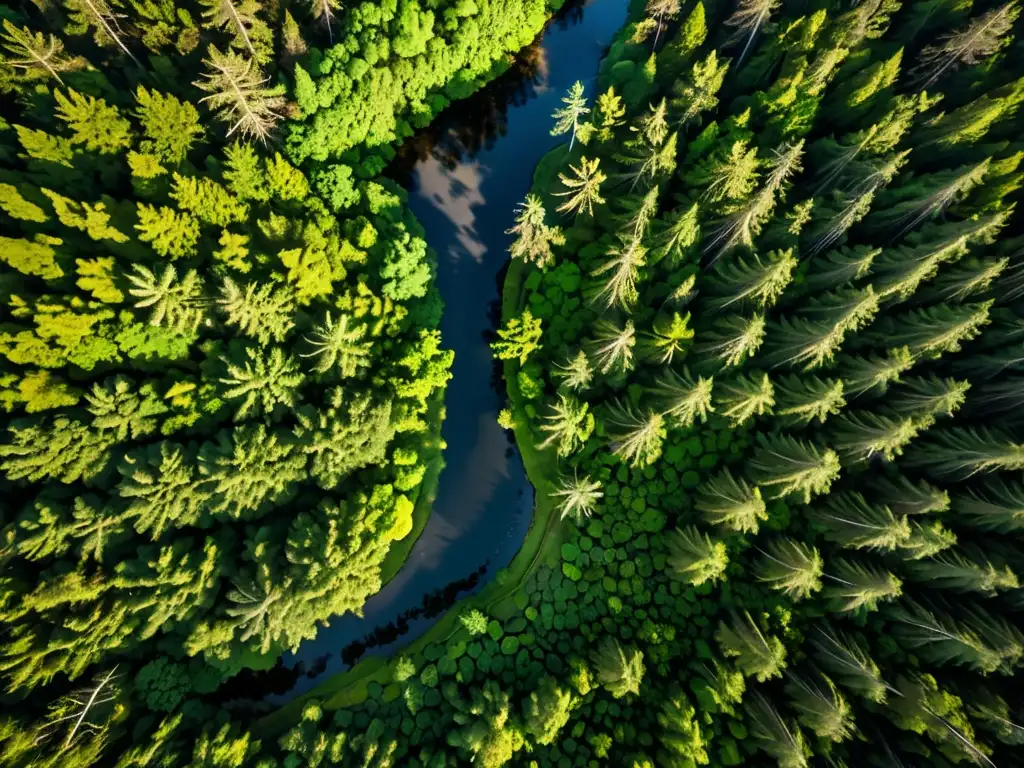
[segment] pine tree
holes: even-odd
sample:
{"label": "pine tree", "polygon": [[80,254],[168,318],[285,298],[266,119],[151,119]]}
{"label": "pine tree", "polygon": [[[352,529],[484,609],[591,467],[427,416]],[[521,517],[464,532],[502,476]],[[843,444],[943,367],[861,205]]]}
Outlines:
{"label": "pine tree", "polygon": [[265,145],[281,116],[279,110],[284,106],[284,99],[275,88],[265,88],[271,78],[265,78],[253,60],[245,58],[233,52],[223,54],[214,46],[210,45],[205,62],[207,70],[202,79],[192,84],[208,94],[199,101],[208,104],[222,122],[231,124],[227,132],[229,137],[237,131],[243,138],[255,138]]}
{"label": "pine tree", "polygon": [[593,414],[589,412],[589,405],[585,402],[581,402],[574,397],[559,393],[559,402],[553,405],[551,411],[539,428],[550,436],[536,446],[540,451],[554,445],[558,456],[562,458],[568,457],[582,448],[593,431],[595,422]]}
{"label": "pine tree", "polygon": [[578,350],[575,356],[566,359],[565,365],[556,365],[552,375],[562,381],[562,386],[575,391],[586,390],[589,386],[593,377],[593,371],[586,353],[582,350]]}
{"label": "pine tree", "polygon": [[897,516],[916,515],[945,512],[950,508],[950,498],[947,492],[924,481],[912,482],[903,474],[897,474],[891,477],[875,476],[870,478],[867,485],[868,489],[883,504],[891,509]]}
{"label": "pine tree", "polygon": [[719,383],[715,390],[716,411],[730,420],[730,425],[734,428],[741,426],[757,415],[764,415],[772,412],[774,401],[774,386],[766,373],[748,375],[740,375],[730,380]]}
{"label": "pine tree", "polygon": [[804,284],[809,292],[846,286],[871,274],[874,261],[881,252],[881,248],[872,248],[868,246],[841,247],[841,248],[827,252],[810,260]]}
{"label": "pine tree", "polygon": [[555,678],[546,675],[541,681],[537,689],[532,692],[524,704],[524,730],[535,738],[537,744],[546,745],[553,743],[569,719],[574,698],[571,692],[559,686]]}
{"label": "pine tree", "polygon": [[729,561],[725,545],[722,541],[713,541],[710,537],[693,526],[682,529],[675,529],[669,532],[666,544],[668,551],[667,563],[671,574],[695,586],[709,581],[713,583],[722,578]]}
{"label": "pine tree", "polygon": [[888,691],[893,690],[882,678],[880,670],[865,648],[865,644],[859,636],[848,635],[825,624],[823,628],[817,625],[808,635],[813,647],[815,659],[844,687],[875,703],[882,703],[886,701]]}
{"label": "pine tree", "polygon": [[198,111],[192,104],[180,100],[173,96],[155,91],[149,91],[140,85],[135,92],[137,107],[135,115],[141,125],[145,137],[139,146],[140,151],[154,155],[163,163],[175,169],[184,162],[193,144],[203,133]]}
{"label": "pine tree", "polygon": [[504,328],[498,330],[499,341],[492,342],[491,346],[497,358],[504,360],[518,360],[520,365],[525,365],[530,355],[539,348],[542,331],[540,318],[534,318],[528,308],[520,316],[509,319]]}
{"label": "pine tree", "polygon": [[760,348],[765,336],[765,320],[763,314],[755,314],[749,317],[733,315],[718,319],[714,322],[709,331],[702,334],[701,339],[706,341],[696,346],[696,352],[702,357],[710,356],[716,359],[719,366],[730,367],[740,366]]}
{"label": "pine tree", "polygon": [[831,584],[825,588],[824,595],[829,601],[831,610],[846,613],[855,613],[863,610],[876,611],[880,601],[890,601],[902,595],[902,581],[889,571],[869,561],[851,560],[837,557],[831,560],[828,574]]}
{"label": "pine tree", "polygon": [[856,730],[851,705],[828,677],[820,673],[805,676],[793,674],[787,676],[785,688],[800,723],[810,729],[820,738],[835,742],[842,742],[850,738]]}
{"label": "pine tree", "polygon": [[1015,2],[1009,2],[975,18],[965,27],[940,37],[937,44],[927,46],[919,53],[913,74],[915,83],[921,90],[931,85],[945,73],[962,65],[971,66],[992,55],[1006,43],[1004,37],[1010,30],[1020,11]]}
{"label": "pine tree", "polygon": [[281,433],[268,431],[263,424],[237,426],[232,430],[221,430],[215,443],[205,443],[200,450],[199,467],[201,475],[211,491],[210,509],[216,514],[235,519],[251,519],[266,513],[273,505],[286,502],[295,495],[296,485],[306,477],[306,458],[294,443]]}
{"label": "pine tree", "polygon": [[791,427],[802,428],[814,423],[823,424],[830,416],[838,414],[846,404],[843,381],[836,379],[820,379],[816,377],[800,377],[792,375],[775,380],[776,405],[774,413],[781,423]]}
{"label": "pine tree", "polygon": [[741,0],[737,8],[725,22],[726,26],[735,27],[734,39],[745,39],[743,48],[737,60],[738,65],[742,63],[759,31],[768,21],[772,14],[779,6],[778,0]]}
{"label": "pine tree", "polygon": [[92,30],[94,42],[99,46],[116,45],[138,66],[139,62],[129,50],[122,39],[117,21],[118,15],[114,10],[114,5],[108,0],[62,0],[62,4],[68,15],[68,23],[65,27],[65,32],[74,35],[84,34]]}
{"label": "pine tree", "polygon": [[[372,342],[366,338],[369,329],[366,325],[358,322],[350,314],[341,313],[336,322],[328,310],[322,324],[315,326],[310,337],[305,339],[314,349],[300,357],[315,357],[317,361],[313,369],[319,373],[327,373],[335,370],[341,378],[350,378],[358,375],[361,369],[369,367],[372,363]],[[278,292],[285,292],[278,288]]]}
{"label": "pine tree", "polygon": [[674,424],[686,427],[693,426],[696,422],[705,423],[710,412],[715,411],[712,402],[713,379],[699,376],[694,380],[688,368],[684,367],[681,374],[669,368],[663,376],[658,378],[652,392],[662,403],[662,413]]}
{"label": "pine tree", "polygon": [[610,405],[605,420],[611,439],[610,449],[622,461],[633,467],[644,467],[654,463],[660,456],[666,431],[662,414],[649,410],[642,412],[630,404],[616,401]]}
{"label": "pine tree", "polygon": [[[609,87],[606,91],[599,95],[595,112],[593,116],[593,123],[599,140],[603,142],[611,141],[616,128],[624,124],[625,109],[620,96],[615,93],[614,87]],[[580,126],[580,132],[587,126]]]}
{"label": "pine tree", "polygon": [[670,103],[677,116],[677,123],[681,128],[685,128],[703,113],[713,109],[718,105],[718,93],[722,86],[729,67],[729,63],[720,63],[716,51],[712,50],[705,59],[694,64],[690,74],[677,82],[673,90],[674,97]]}
{"label": "pine tree", "polygon": [[[60,91],[55,91],[54,96],[57,106],[55,114],[73,133],[71,140],[72,146],[82,145],[86,150],[99,152],[103,154],[116,154],[126,149],[131,144],[131,123],[121,115],[120,110],[103,99],[81,94],[69,88],[66,94]],[[95,207],[102,209],[102,204]]]}
{"label": "pine tree", "polygon": [[823,572],[823,562],[817,549],[790,538],[772,539],[763,550],[759,548],[761,556],[756,569],[756,578],[795,600],[805,599],[821,589],[821,576]]}
{"label": "pine tree", "polygon": [[848,465],[868,461],[878,456],[890,461],[903,454],[904,448],[922,431],[931,426],[934,421],[933,416],[911,417],[900,417],[883,412],[853,411],[838,416],[835,423],[834,446]]}
{"label": "pine tree", "polygon": [[938,521],[932,521],[921,523],[910,520],[911,536],[900,545],[900,554],[907,559],[914,560],[932,556],[956,544],[957,540],[955,533],[947,529]]}
{"label": "pine tree", "polygon": [[607,309],[616,306],[628,311],[639,298],[637,287],[639,271],[646,263],[646,250],[641,244],[639,238],[634,237],[609,249],[605,256],[611,257],[594,270],[592,274],[597,277],[607,274],[601,288],[594,297],[594,301],[601,301]]}
{"label": "pine tree", "polygon": [[717,297],[710,306],[718,311],[738,302],[749,303],[761,310],[771,307],[780,298],[792,279],[797,260],[791,249],[783,251],[772,251],[763,257],[755,256],[750,263],[740,258],[728,264],[720,264],[707,282],[711,293]]}
{"label": "pine tree", "polygon": [[200,0],[204,8],[202,15],[208,25],[228,31],[233,35],[232,46],[246,51],[251,58],[260,64],[266,64],[272,57],[272,33],[265,23],[257,16],[261,6],[257,0]]}
{"label": "pine tree", "polygon": [[708,523],[721,526],[742,533],[757,533],[760,523],[768,519],[767,508],[759,489],[748,484],[741,478],[735,478],[729,469],[725,469],[698,486],[694,507],[700,512]]}
{"label": "pine tree", "polygon": [[1001,475],[998,475],[965,489],[963,493],[959,493],[954,496],[953,505],[957,515],[957,519],[982,530],[1008,534],[1012,534],[1024,529],[1024,485]]}
{"label": "pine tree", "polygon": [[667,258],[669,266],[680,263],[693,246],[698,242],[700,235],[698,219],[698,206],[694,203],[688,207],[682,206],[654,221],[652,237],[652,264]]}
{"label": "pine tree", "polygon": [[872,214],[865,220],[865,227],[874,232],[884,231],[894,235],[902,235],[914,229],[922,222],[940,216],[955,203],[961,201],[973,189],[981,183],[989,169],[990,158],[980,162],[919,177],[906,184],[880,194]]}
{"label": "pine tree", "polygon": [[735,658],[736,665],[745,676],[754,676],[759,683],[780,676],[785,666],[786,648],[778,638],[771,635],[765,635],[748,612],[742,618],[733,612],[730,623],[720,622],[715,636],[724,655]]}
{"label": "pine tree", "polygon": [[807,504],[814,495],[826,493],[840,473],[839,459],[833,450],[820,448],[815,444],[798,440],[790,436],[767,436],[758,433],[758,446],[748,464],[751,480],[769,492],[771,498],[782,498],[796,494]]}
{"label": "pine tree", "polygon": [[831,292],[822,296],[809,299],[801,315],[790,317],[784,316],[770,328],[770,341],[766,358],[776,365],[803,366],[804,370],[811,370],[833,362],[848,334],[868,325],[874,318],[879,308],[879,298],[870,285],[863,289],[849,289]]}
{"label": "pine tree", "polygon": [[217,303],[225,315],[228,324],[237,327],[240,332],[265,344],[275,341],[280,342],[284,340],[294,325],[292,317],[295,310],[294,293],[289,287],[274,283],[247,283],[243,289],[230,278],[224,278]]}
{"label": "pine tree", "polygon": [[566,201],[555,210],[559,212],[592,215],[594,205],[600,205],[606,202],[604,198],[600,196],[600,186],[607,178],[606,174],[599,170],[600,158],[590,160],[585,157],[581,157],[579,167],[570,165],[573,177],[560,172],[558,177],[563,186],[567,188],[566,192],[553,193],[557,196],[566,197]]}
{"label": "pine tree", "polygon": [[567,96],[561,99],[565,106],[555,111],[553,116],[556,120],[556,124],[551,130],[550,135],[555,136],[571,132],[569,151],[571,153],[578,128],[582,119],[591,111],[587,106],[587,100],[584,94],[584,87],[582,81],[576,81],[570,88]]}
{"label": "pine tree", "polygon": [[986,638],[968,623],[958,622],[949,615],[906,598],[901,603],[885,608],[885,614],[892,622],[892,632],[896,640],[917,652],[919,656],[929,662],[941,665],[948,663],[967,666],[978,672],[989,673],[996,671],[1004,662],[1002,649],[993,643],[1001,642],[997,630],[1006,629],[1012,636],[1012,627],[983,613],[983,618],[992,622],[984,628],[994,632]]}
{"label": "pine tree", "polygon": [[317,20],[327,28],[329,36],[329,40],[333,43],[333,29],[332,24],[335,18],[335,14],[342,6],[340,0],[309,0],[312,14]]}
{"label": "pine tree", "polygon": [[677,312],[669,314],[659,314],[655,319],[652,330],[645,340],[645,346],[648,359],[663,365],[670,365],[676,357],[683,357],[694,336],[694,331],[689,328],[689,312],[684,316]]}
{"label": "pine tree", "polygon": [[581,476],[575,473],[572,478],[565,477],[561,479],[558,488],[551,493],[552,498],[556,499],[557,508],[560,514],[560,519],[571,517],[580,522],[592,514],[603,495],[601,482],[594,481],[587,475]]}
{"label": "pine tree", "polygon": [[711,739],[702,731],[701,725],[696,716],[697,712],[684,693],[677,693],[663,701],[657,720],[662,729],[658,738],[665,751],[658,754],[659,764],[670,768],[681,768],[687,765],[706,765],[710,761],[706,749]]}
{"label": "pine tree", "polygon": [[1018,576],[1004,563],[994,564],[977,545],[964,544],[954,549],[950,549],[913,563],[910,571],[915,580],[923,582],[932,587],[960,592],[978,592],[991,595],[1000,590],[1010,590],[1019,588]]}
{"label": "pine tree", "polygon": [[322,489],[336,488],[346,476],[357,469],[382,462],[395,432],[395,425],[391,420],[393,409],[389,400],[378,401],[367,392],[353,396],[341,387],[330,388],[318,408],[307,405],[295,411],[296,424],[293,433],[302,451],[310,457],[309,474]]}
{"label": "pine tree", "polygon": [[138,452],[127,454],[122,465],[118,468],[123,477],[117,488],[117,493],[123,498],[129,500],[125,516],[134,520],[133,525],[138,534],[147,534],[155,542],[170,528],[178,528],[193,525],[198,521],[210,498],[210,491],[198,483],[198,473],[194,458],[179,446],[165,441]]}
{"label": "pine tree", "polygon": [[138,308],[151,308],[149,323],[156,326],[165,325],[180,333],[193,330],[202,322],[204,315],[200,302],[202,294],[202,281],[196,270],[189,270],[181,280],[177,280],[177,270],[171,265],[166,265],[159,279],[146,267],[136,263],[133,267],[134,273],[126,276],[133,287],[127,292],[137,299],[134,306]]}
{"label": "pine tree", "polygon": [[225,368],[225,375],[218,380],[224,386],[223,397],[228,400],[242,400],[233,417],[236,422],[257,415],[272,416],[279,405],[291,408],[296,405],[299,388],[305,378],[294,358],[285,354],[284,350],[279,347],[269,347],[259,348],[250,346],[245,348],[245,358],[240,365],[222,357],[221,361]]}
{"label": "pine tree", "polygon": [[811,511],[811,517],[826,527],[825,538],[847,549],[866,549],[876,551],[892,551],[908,540],[911,534],[910,525],[906,518],[895,516],[888,507],[869,503],[859,492],[844,492],[829,495],[820,506]]}
{"label": "pine tree", "polygon": [[631,370],[634,365],[633,348],[636,342],[635,331],[632,320],[626,320],[625,325],[620,328],[610,321],[599,321],[595,326],[594,348],[592,356],[600,373],[606,375],[613,371],[622,372]]}
{"label": "pine tree", "polygon": [[755,692],[752,697],[745,705],[745,713],[751,727],[750,733],[755,744],[763,751],[775,759],[780,768],[808,768],[807,755],[810,751],[806,743],[802,732],[795,723],[787,723],[771,703],[759,692]]}
{"label": "pine tree", "polygon": [[844,383],[844,391],[852,398],[871,392],[875,394],[884,394],[891,383],[900,381],[900,375],[913,365],[914,358],[908,347],[888,349],[884,358],[873,352],[863,357],[840,357],[840,369]]}
{"label": "pine tree", "polygon": [[986,473],[1001,470],[1019,471],[1024,468],[1024,446],[1013,441],[1006,433],[992,428],[980,426],[971,428],[953,427],[933,431],[915,445],[909,458],[911,465],[924,467],[932,475],[966,478],[982,472]]}
{"label": "pine tree", "polygon": [[553,263],[554,257],[552,246],[564,244],[565,239],[560,227],[550,227],[545,224],[546,213],[540,198],[532,193],[527,195],[523,203],[517,205],[516,225],[505,232],[516,237],[509,249],[511,257],[521,259],[527,263],[534,263],[543,270]]}
{"label": "pine tree", "polygon": [[616,699],[631,694],[638,694],[645,671],[642,652],[632,646],[622,647],[611,635],[605,635],[597,648],[591,655],[598,681]]}
{"label": "pine tree", "polygon": [[15,69],[23,70],[30,79],[42,74],[42,79],[52,77],[63,87],[64,83],[59,74],[64,72],[75,71],[84,67],[84,61],[65,52],[62,40],[51,34],[43,34],[24,27],[17,27],[8,19],[4,19],[0,45],[3,49],[2,59],[3,63]]}

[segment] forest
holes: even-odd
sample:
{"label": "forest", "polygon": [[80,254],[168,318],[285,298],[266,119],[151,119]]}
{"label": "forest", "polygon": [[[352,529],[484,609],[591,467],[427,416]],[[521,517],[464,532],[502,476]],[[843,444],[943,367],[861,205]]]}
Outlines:
{"label": "forest", "polygon": [[438,463],[444,390],[452,357],[436,330],[443,305],[433,285],[434,260],[397,184],[380,174],[398,139],[508,66],[506,54],[529,41],[547,18],[543,3],[364,3],[345,9],[338,0],[287,3],[250,0],[39,0],[0,7],[0,302],[0,402],[6,417],[0,440],[0,672],[3,678],[0,761],[5,766],[247,765],[248,733],[213,696],[222,682],[246,668],[265,668],[336,616],[354,612],[381,587],[381,564],[392,544],[409,536],[429,465]]}
{"label": "forest", "polygon": [[0,703],[0,764],[5,766],[448,767],[955,766],[1024,766],[1024,699],[1013,683],[1024,661],[1024,354],[1024,242],[1017,205],[1024,179],[1024,20],[1016,0],[635,0],[594,81],[570,85],[549,127],[565,141],[538,164],[532,190],[508,217],[511,257],[493,352],[509,395],[498,421],[512,432],[537,495],[532,535],[490,591],[465,599],[420,640],[257,721],[224,706],[216,691],[244,669],[262,669],[380,590],[387,551],[410,536],[443,446],[439,431],[452,356],[441,337],[435,258],[387,167],[401,141],[502,72],[558,5],[512,0],[388,0],[343,6],[339,0],[33,0],[0,8],[0,272],[3,432],[0,438]]}

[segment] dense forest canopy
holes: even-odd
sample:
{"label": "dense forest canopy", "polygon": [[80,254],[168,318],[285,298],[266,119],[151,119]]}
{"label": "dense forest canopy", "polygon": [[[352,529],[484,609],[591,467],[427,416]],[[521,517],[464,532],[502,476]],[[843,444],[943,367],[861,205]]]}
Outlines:
{"label": "dense forest canopy", "polygon": [[509,65],[503,54],[531,40],[549,10],[537,2],[257,2],[253,0],[44,0],[3,8],[0,155],[2,405],[10,418],[0,446],[2,548],[0,761],[11,766],[549,766],[1022,766],[1024,705],[1016,682],[1024,660],[1022,342],[1024,282],[1020,211],[1024,75],[1019,4],[972,0],[636,0],[593,85],[572,84],[551,120],[565,142],[538,165],[533,190],[509,216],[512,260],[493,354],[503,362],[510,403],[499,422],[513,430],[538,493],[535,529],[510,569],[395,658],[353,672],[260,722],[218,704],[217,687],[246,667],[262,667],[381,588],[381,563],[392,542],[410,535],[426,472],[441,448],[437,430],[451,357],[441,343],[431,257],[399,187],[380,175],[399,140]]}

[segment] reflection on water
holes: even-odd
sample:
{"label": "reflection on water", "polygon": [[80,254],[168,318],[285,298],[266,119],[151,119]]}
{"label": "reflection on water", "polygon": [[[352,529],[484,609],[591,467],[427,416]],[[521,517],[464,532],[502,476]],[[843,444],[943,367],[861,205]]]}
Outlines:
{"label": "reflection on water", "polygon": [[404,144],[389,172],[410,190],[409,204],[425,228],[428,243],[438,254],[437,285],[447,305],[440,324],[445,345],[455,351],[442,435],[447,445],[435,503],[425,529],[399,574],[365,605],[363,618],[350,615],[335,619],[268,673],[245,675],[234,687],[234,694],[267,690],[266,705],[278,704],[313,687],[320,679],[344,670],[362,652],[386,653],[423,633],[446,607],[509,563],[525,537],[532,513],[532,491],[510,437],[495,422],[504,402],[504,387],[488,346],[498,322],[501,279],[506,263],[514,208],[529,189],[535,163],[562,139],[550,136],[551,116],[568,86],[582,79],[591,99],[601,54],[626,17],[626,0],[595,0],[566,9],[499,79],[469,99],[454,104],[425,129]]}

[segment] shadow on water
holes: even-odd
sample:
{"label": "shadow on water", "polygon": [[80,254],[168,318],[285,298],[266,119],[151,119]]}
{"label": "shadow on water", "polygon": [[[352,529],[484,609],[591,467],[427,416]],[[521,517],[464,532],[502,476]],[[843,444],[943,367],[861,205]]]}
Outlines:
{"label": "shadow on water", "polygon": [[443,428],[445,466],[428,523],[398,575],[365,604],[363,617],[348,615],[336,619],[267,672],[245,672],[224,685],[217,698],[238,709],[272,708],[310,689],[327,677],[347,670],[363,653],[385,654],[421,635],[460,597],[478,588],[514,558],[529,528],[532,510],[532,490],[510,436],[496,424],[497,414],[505,404],[504,385],[488,347],[500,320],[500,286],[505,271],[514,207],[528,192],[536,162],[563,138],[550,136],[551,116],[570,84],[581,79],[593,99],[599,58],[626,17],[626,0],[591,0],[563,10],[535,42],[522,51],[508,71],[477,94],[448,108],[428,127],[404,143],[389,172],[409,190],[409,202],[438,257],[437,284],[446,304],[440,327],[445,345],[456,352],[446,398],[447,415]]}

